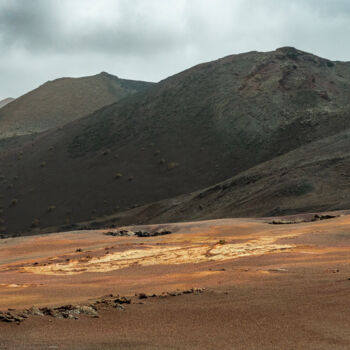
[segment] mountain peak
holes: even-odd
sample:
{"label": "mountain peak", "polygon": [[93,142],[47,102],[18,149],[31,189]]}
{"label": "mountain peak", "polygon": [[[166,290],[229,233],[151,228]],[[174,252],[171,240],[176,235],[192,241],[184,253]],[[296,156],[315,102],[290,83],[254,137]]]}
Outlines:
{"label": "mountain peak", "polygon": [[283,56],[293,60],[295,60],[300,56],[307,55],[311,55],[303,51],[299,50],[294,47],[284,46],[286,47],[281,47],[276,49],[276,53]]}
{"label": "mountain peak", "polygon": [[118,78],[119,80],[119,77],[115,75],[109,74],[108,72],[102,71],[98,74],[98,76],[110,78]]}

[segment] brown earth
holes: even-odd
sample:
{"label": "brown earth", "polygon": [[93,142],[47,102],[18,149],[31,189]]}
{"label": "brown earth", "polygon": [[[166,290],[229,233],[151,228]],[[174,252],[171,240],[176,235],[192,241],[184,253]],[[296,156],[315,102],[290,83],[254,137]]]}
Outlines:
{"label": "brown earth", "polygon": [[106,230],[80,231],[28,237],[11,238],[0,241],[0,310],[29,308],[33,305],[54,307],[71,303],[89,303],[107,294],[132,296],[136,293],[157,294],[192,288],[205,288],[203,293],[193,293],[141,299],[133,296],[132,303],[121,310],[106,306],[98,308],[99,318],[80,316],[79,320],[59,319],[48,316],[31,316],[19,325],[0,322],[0,349],[211,349],[215,348],[232,349],[348,349],[350,342],[350,317],[346,311],[350,307],[348,293],[350,282],[350,216],[338,212],[339,217],[325,220],[281,225],[268,224],[272,219],[231,219],[121,228],[115,230],[146,230],[150,232],[169,230],[171,234],[153,237],[116,237],[106,234]]}
{"label": "brown earth", "polygon": [[[66,125],[60,130],[54,129],[30,138],[17,138],[13,144],[9,141],[0,156],[0,205],[2,212],[0,230],[5,234],[26,234],[34,229],[86,221],[120,213],[132,208],[147,205],[141,215],[133,216],[133,212],[128,213],[129,223],[150,223],[230,217],[278,215],[309,211],[346,209],[350,207],[348,179],[350,172],[348,157],[349,132],[350,64],[346,62],[333,62],[293,48],[287,47],[270,52],[252,52],[231,56],[199,65],[164,80],[143,92],[131,96]],[[165,203],[154,203],[165,199]]]}

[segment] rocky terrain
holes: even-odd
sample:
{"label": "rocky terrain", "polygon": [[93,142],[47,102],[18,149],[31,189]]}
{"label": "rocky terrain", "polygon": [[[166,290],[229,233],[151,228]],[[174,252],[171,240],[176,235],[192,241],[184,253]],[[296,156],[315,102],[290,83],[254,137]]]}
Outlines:
{"label": "rocky terrain", "polygon": [[60,127],[67,123],[80,118],[94,111],[119,100],[127,96],[146,89],[152,85],[152,83],[121,79],[105,72],[96,75],[78,78],[62,78],[47,82],[36,89],[18,98],[10,104],[6,105],[2,104],[5,100],[0,102],[0,107],[5,107],[0,109],[0,139],[9,137],[36,133],[50,129]]}
{"label": "rocky terrain", "polygon": [[[144,225],[98,230],[63,232],[27,237],[8,238],[0,241],[0,349],[7,349],[201,349],[205,348],[240,349],[346,349],[350,341],[349,332],[350,317],[343,311],[349,308],[348,290],[350,283],[349,253],[350,245],[350,215],[342,212],[295,215],[291,217],[251,219],[227,219],[157,225]],[[147,232],[151,235],[136,235],[137,232]],[[150,234],[168,231],[162,235]]]}
{"label": "rocky terrain", "polygon": [[345,62],[335,62],[289,47],[284,47],[271,52],[251,52],[231,56],[196,66],[162,81],[150,88],[105,107],[85,117],[30,138],[20,137],[13,141],[7,141],[0,156],[0,185],[3,234],[15,233],[26,234],[51,226],[68,226],[78,222],[104,220],[106,215],[114,217],[115,223],[149,223],[222,217],[290,214],[305,211],[343,209],[349,208],[347,147],[349,126],[350,64]]}

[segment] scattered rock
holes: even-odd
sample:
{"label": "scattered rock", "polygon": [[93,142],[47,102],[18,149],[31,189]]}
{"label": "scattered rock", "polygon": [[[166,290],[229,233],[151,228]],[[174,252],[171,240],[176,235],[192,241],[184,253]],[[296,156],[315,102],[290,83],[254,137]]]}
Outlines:
{"label": "scattered rock", "polygon": [[120,310],[125,310],[125,307],[120,304],[115,304],[113,307]]}
{"label": "scattered rock", "polygon": [[131,303],[131,299],[123,296],[121,297],[117,296],[119,297],[117,298],[113,301],[117,304],[129,304]]}
{"label": "scattered rock", "polygon": [[36,316],[44,316],[44,315],[40,310],[40,309],[34,306],[33,305],[30,309],[26,310],[28,314]]}
{"label": "scattered rock", "polygon": [[321,220],[331,219],[339,217],[339,215],[334,215],[326,214],[328,215],[319,214],[315,214],[315,215],[312,221],[316,221]]}
{"label": "scattered rock", "polygon": [[271,272],[287,272],[288,270],[284,268],[271,268],[273,269],[269,269],[266,271]]}
{"label": "scattered rock", "polygon": [[21,324],[20,323],[24,321],[24,317],[22,317],[13,313],[9,312],[0,312],[0,322],[13,323]]}
{"label": "scattered rock", "polygon": [[83,314],[96,317],[98,314],[97,310],[93,307],[92,306],[88,306],[82,305],[84,306],[78,306],[72,311],[79,314]]}
{"label": "scattered rock", "polygon": [[105,233],[105,235],[116,236],[128,236],[147,237],[151,237],[164,235],[171,234],[172,232],[167,230],[163,230],[152,232],[150,232],[142,230],[137,231],[125,230],[118,230],[114,231],[109,231]]}
{"label": "scattered rock", "polygon": [[[77,320],[80,318],[76,315],[86,315],[95,318],[99,318],[98,310],[96,306],[103,304],[119,310],[125,310],[124,304],[131,304],[131,299],[124,296],[122,296],[110,294],[110,295],[105,296],[91,304],[87,305],[72,305],[70,304],[53,308],[47,307],[39,308],[34,306],[19,313],[14,313],[15,309],[10,309],[6,312],[0,312],[0,322],[16,323],[19,324],[30,316],[48,316],[55,318],[73,319]],[[149,295],[142,293],[134,294],[139,299],[146,299],[149,297],[157,297],[162,298],[178,296],[184,294],[197,294],[201,293],[206,289],[202,288],[192,288],[190,289],[181,291],[179,290],[168,292],[164,292],[159,295],[155,294]],[[136,304],[145,304],[140,301]],[[51,322],[50,318],[48,321]]]}

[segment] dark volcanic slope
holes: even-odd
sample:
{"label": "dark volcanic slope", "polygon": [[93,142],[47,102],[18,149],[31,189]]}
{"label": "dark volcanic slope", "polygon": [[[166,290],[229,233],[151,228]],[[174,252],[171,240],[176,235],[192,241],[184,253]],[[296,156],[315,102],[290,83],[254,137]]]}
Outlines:
{"label": "dark volcanic slope", "polygon": [[0,101],[0,108],[4,107],[4,106],[13,101],[14,101],[14,98],[6,98]]}
{"label": "dark volcanic slope", "polygon": [[115,102],[129,95],[149,87],[152,83],[120,79],[117,77],[103,72],[97,75],[79,78],[63,78],[48,82],[36,89],[22,96],[0,110],[0,138],[8,137],[14,135],[20,135],[43,131],[55,127],[60,126],[77,119],[94,111],[104,106]]}
{"label": "dark volcanic slope", "polygon": [[[10,232],[30,229],[31,224],[45,226],[78,221],[111,213],[133,206],[168,198],[209,186],[232,177],[248,169],[313,141],[334,135],[349,127],[350,63],[332,62],[292,48],[282,48],[273,52],[263,53],[254,52],[226,57],[216,61],[199,65],[165,80],[144,92],[127,98],[66,126],[61,130],[55,130],[39,135],[37,139],[0,158],[0,165],[4,178],[0,186],[3,210],[3,224]],[[254,205],[249,213],[255,213]]]}
{"label": "dark volcanic slope", "polygon": [[110,225],[116,222],[120,224],[136,223],[160,223],[191,220],[257,216],[265,217],[301,213],[350,209],[350,129],[347,130],[331,137],[316,141],[269,161],[263,163],[222,182],[195,192],[150,204],[142,207],[100,219],[98,225]]}

